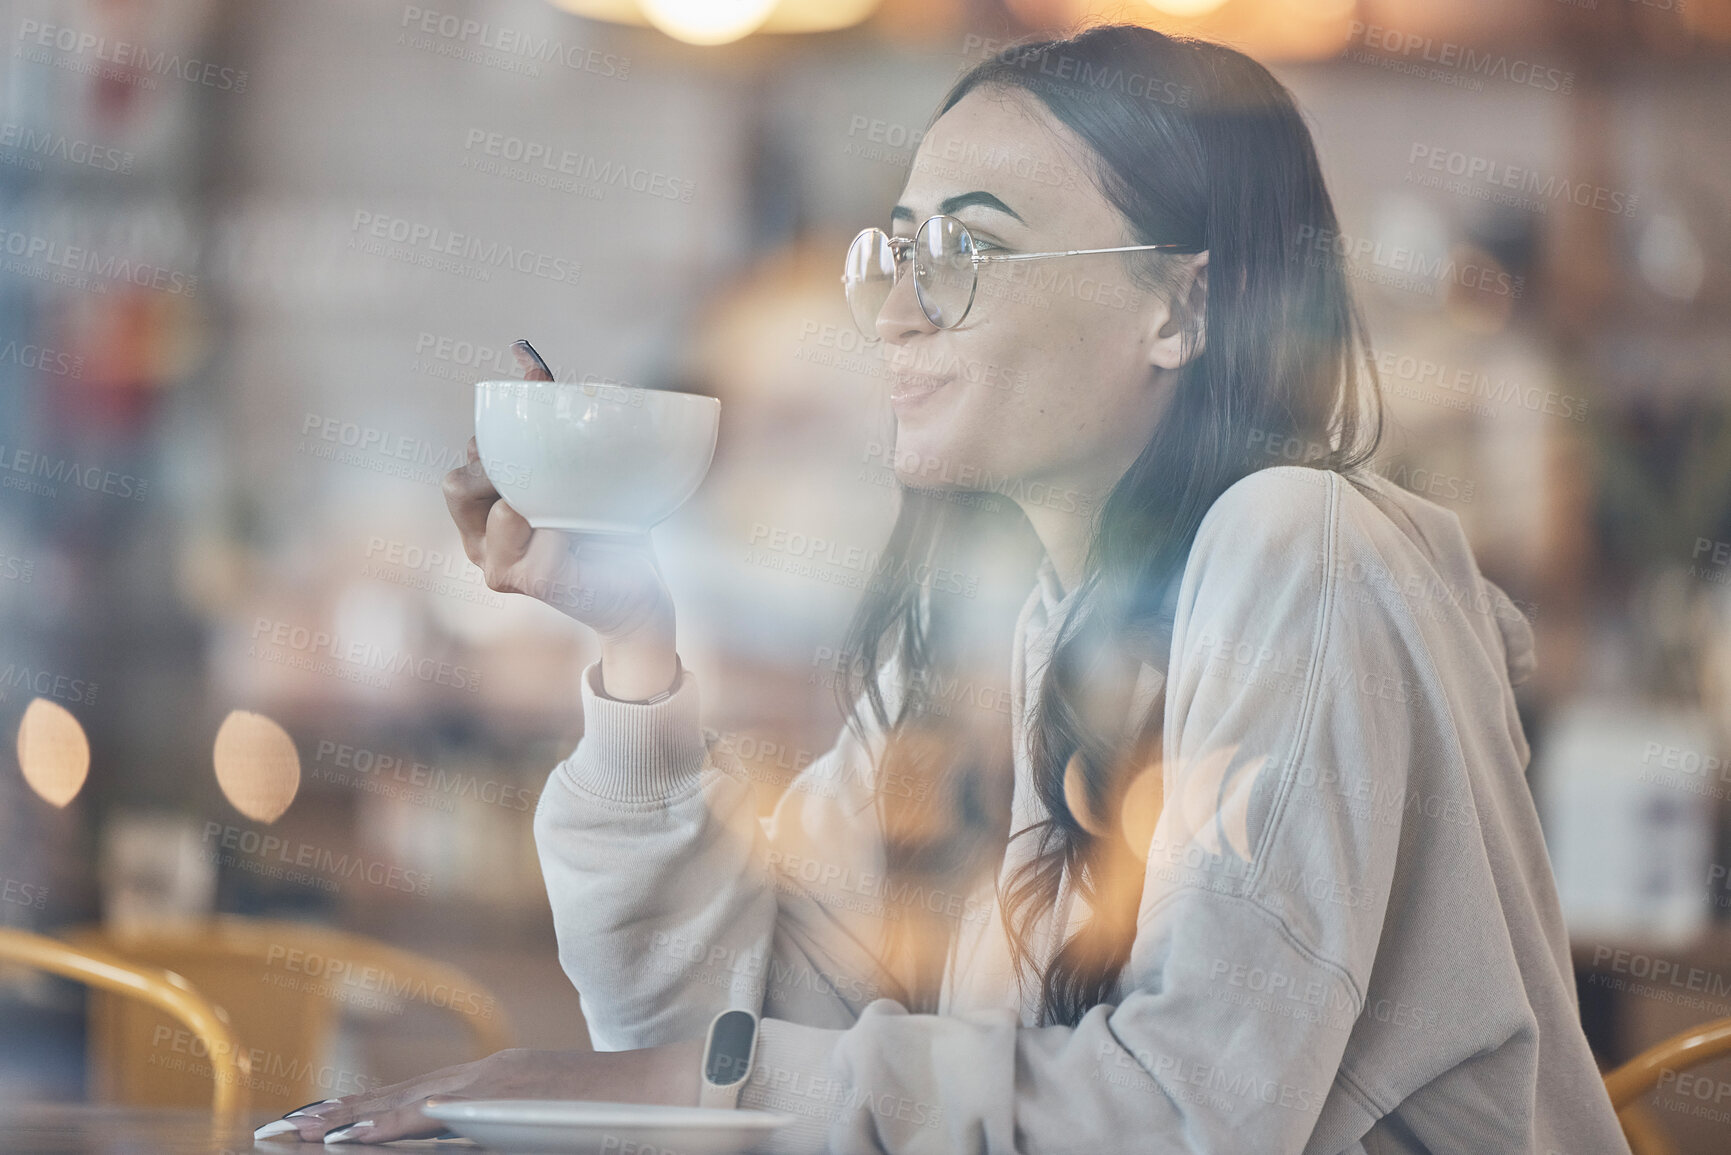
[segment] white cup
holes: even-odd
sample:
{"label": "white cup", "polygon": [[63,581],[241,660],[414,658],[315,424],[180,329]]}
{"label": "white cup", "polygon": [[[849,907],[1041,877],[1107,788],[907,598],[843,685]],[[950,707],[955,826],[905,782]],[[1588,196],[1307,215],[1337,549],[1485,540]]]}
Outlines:
{"label": "white cup", "polygon": [[493,380],[476,383],[476,436],[482,465],[501,497],[535,527],[590,533],[639,534],[666,519],[695,492],[710,467],[718,433],[720,401],[706,396],[605,383]]}

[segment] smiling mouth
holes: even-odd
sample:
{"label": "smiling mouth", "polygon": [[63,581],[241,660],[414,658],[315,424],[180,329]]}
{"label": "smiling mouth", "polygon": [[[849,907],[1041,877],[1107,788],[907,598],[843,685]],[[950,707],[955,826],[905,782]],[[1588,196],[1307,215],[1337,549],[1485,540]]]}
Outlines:
{"label": "smiling mouth", "polygon": [[904,371],[893,371],[892,376],[892,384],[889,396],[891,401],[899,401],[910,400],[928,395],[937,391],[950,382],[950,378],[941,376]]}

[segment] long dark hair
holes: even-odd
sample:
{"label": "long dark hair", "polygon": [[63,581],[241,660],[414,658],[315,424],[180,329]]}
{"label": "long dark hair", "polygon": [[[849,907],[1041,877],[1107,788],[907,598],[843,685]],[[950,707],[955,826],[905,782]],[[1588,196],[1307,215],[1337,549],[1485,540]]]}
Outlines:
{"label": "long dark hair", "polygon": [[[1032,838],[1035,850],[997,894],[1019,972],[1040,969],[1040,1022],[1076,1024],[1089,1007],[1110,999],[1134,938],[1145,847],[1130,847],[1111,820],[1133,775],[1161,760],[1163,694],[1139,725],[1125,726],[1130,682],[1143,660],[1165,669],[1172,628],[1170,599],[1205,511],[1231,484],[1257,469],[1294,462],[1267,447],[1306,446],[1301,464],[1348,473],[1369,460],[1383,431],[1380,395],[1364,327],[1338,262],[1306,258],[1304,240],[1336,231],[1336,218],[1308,130],[1288,91],[1261,65],[1231,48],[1130,25],[1101,25],[1065,39],[1023,42],[981,62],[956,81],[932,120],[977,88],[1027,93],[1090,146],[1097,186],[1129,222],[1139,243],[1183,242],[1209,253],[1201,348],[1179,372],[1174,393],[1151,439],[1096,512],[1081,585],[1066,609],[1032,709],[1028,747],[1034,787],[1050,818],[1009,831],[1012,775],[1005,711],[945,701],[942,689],[973,681],[966,671],[1008,670],[1007,621],[980,628],[988,599],[964,599],[931,583],[931,573],[1017,557],[1025,596],[1040,554],[1020,509],[1000,494],[943,492],[902,485],[900,513],[882,555],[890,578],[868,587],[844,643],[837,698],[848,724],[863,736],[861,693],[885,737],[878,778],[890,895],[922,897],[887,913],[889,955],[913,980],[902,994],[913,1010],[934,1010],[953,933],[972,908],[956,902],[1000,863],[1009,838]],[[1031,935],[1038,918],[1053,910],[1067,874],[1093,914],[1048,960],[1038,957]],[[1157,290],[1168,288],[1178,256],[1126,257],[1133,274]],[[892,723],[878,679],[893,663],[905,690]]]}

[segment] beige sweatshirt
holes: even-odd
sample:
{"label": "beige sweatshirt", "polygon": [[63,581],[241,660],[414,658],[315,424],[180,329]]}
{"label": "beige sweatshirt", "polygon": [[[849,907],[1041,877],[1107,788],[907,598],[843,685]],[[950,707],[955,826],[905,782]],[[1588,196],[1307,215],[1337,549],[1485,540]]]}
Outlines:
{"label": "beige sweatshirt", "polygon": [[[583,673],[584,737],[548,779],[535,828],[565,970],[579,991],[595,1047],[621,1050],[696,1037],[719,1009],[746,1006],[763,1014],[757,1063],[740,1103],[796,1115],[765,1150],[852,1152],[1626,1152],[1580,1026],[1567,940],[1525,772],[1529,754],[1511,688],[1534,667],[1530,627],[1511,602],[1479,573],[1455,514],[1380,479],[1277,466],[1238,481],[1209,510],[1185,564],[1167,673],[1144,666],[1134,707],[1165,694],[1164,806],[1150,843],[1135,945],[1114,997],[1072,1026],[1035,1027],[1034,984],[1016,982],[990,885],[966,896],[888,892],[871,765],[883,735],[843,731],[760,823],[747,778],[704,743],[695,674],[654,706],[600,698],[594,665]],[[878,958],[885,918],[906,902],[942,904],[962,918],[938,1014],[911,1014],[885,994],[904,981]],[[1047,562],[1018,622],[1011,688],[1017,825],[1042,813],[1026,764],[1027,713],[1066,602]],[[1047,953],[1089,913],[1068,885],[1042,935]],[[893,662],[882,675],[893,718],[900,679]]]}

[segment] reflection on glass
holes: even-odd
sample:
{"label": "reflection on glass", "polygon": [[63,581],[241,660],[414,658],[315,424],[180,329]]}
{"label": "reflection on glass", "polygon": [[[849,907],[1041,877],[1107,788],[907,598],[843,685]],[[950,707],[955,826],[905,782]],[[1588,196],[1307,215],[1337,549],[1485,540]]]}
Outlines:
{"label": "reflection on glass", "polygon": [[1161,762],[1154,762],[1141,771],[1127,785],[1120,814],[1120,824],[1126,842],[1137,857],[1146,860],[1163,806],[1163,771]]}
{"label": "reflection on glass", "polygon": [[90,759],[88,739],[77,719],[64,707],[38,696],[27,707],[20,724],[17,742],[17,754],[24,778],[40,797],[57,807],[63,807],[77,795],[87,777]]}
{"label": "reflection on glass", "polygon": [[213,756],[217,781],[229,802],[246,817],[265,823],[273,822],[287,810],[297,793],[301,775],[299,757],[291,738],[275,721],[263,715],[237,709],[229,714],[216,735]]}

